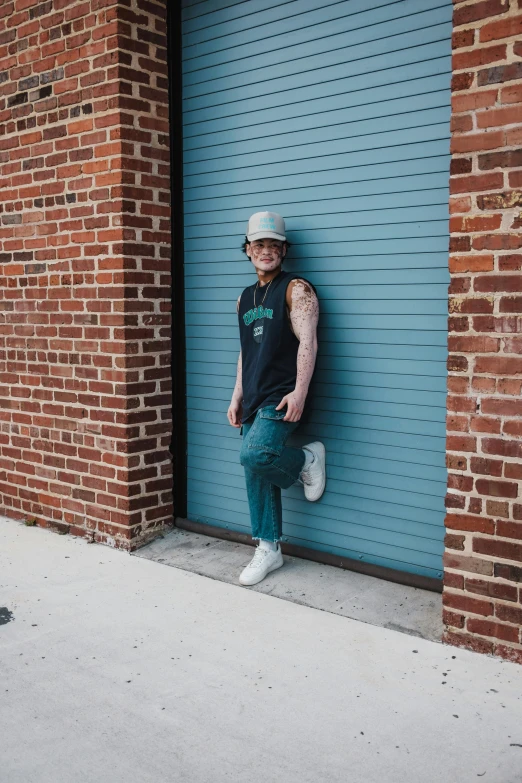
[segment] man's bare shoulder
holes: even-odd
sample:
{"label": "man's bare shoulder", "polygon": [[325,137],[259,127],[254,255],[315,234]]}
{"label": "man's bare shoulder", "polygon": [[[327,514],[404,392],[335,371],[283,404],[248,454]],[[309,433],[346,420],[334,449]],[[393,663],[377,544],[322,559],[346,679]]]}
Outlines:
{"label": "man's bare shoulder", "polygon": [[286,302],[289,309],[291,311],[293,306],[301,304],[305,305],[317,301],[317,296],[311,284],[307,280],[300,278],[295,278],[287,285],[286,296]]}

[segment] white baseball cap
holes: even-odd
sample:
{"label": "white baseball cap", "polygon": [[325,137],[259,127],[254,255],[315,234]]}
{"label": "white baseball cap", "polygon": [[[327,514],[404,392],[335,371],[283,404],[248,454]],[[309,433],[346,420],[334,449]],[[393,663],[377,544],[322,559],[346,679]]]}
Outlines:
{"label": "white baseball cap", "polygon": [[284,219],[279,214],[271,212],[259,212],[252,215],[249,220],[246,232],[247,240],[251,242],[258,239],[271,238],[282,241],[286,240]]}

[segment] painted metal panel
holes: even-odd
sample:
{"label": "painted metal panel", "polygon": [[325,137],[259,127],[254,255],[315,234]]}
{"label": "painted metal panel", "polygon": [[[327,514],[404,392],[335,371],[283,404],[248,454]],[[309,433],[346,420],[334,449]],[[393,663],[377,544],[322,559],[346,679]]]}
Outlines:
{"label": "painted metal panel", "polygon": [[452,0],[293,0],[184,0],[183,5],[183,94],[186,334],[188,411],[188,514],[191,519],[249,533],[249,522],[244,480],[238,458],[241,437],[225,421],[239,348],[235,302],[240,291],[254,280],[251,264],[239,250],[250,213],[268,208],[284,215],[293,246],[285,268],[305,274],[317,288],[321,303],[320,346],[309,420],[293,438],[296,446],[316,438],[324,441],[328,452],[328,490],[317,504],[306,503],[298,486],[284,492],[284,537],[295,544],[422,575],[441,577],[443,548],[447,284],[451,20]]}

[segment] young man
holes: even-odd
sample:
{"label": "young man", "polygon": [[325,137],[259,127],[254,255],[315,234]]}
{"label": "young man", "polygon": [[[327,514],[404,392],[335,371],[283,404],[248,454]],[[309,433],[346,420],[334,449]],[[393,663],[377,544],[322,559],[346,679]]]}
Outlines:
{"label": "young man", "polygon": [[244,467],[253,538],[259,541],[253,558],[240,575],[239,580],[242,585],[254,585],[284,564],[280,544],[282,532],[281,490],[301,480],[307,500],[316,501],[323,495],[325,484],[325,448],[321,442],[310,443],[302,449],[285,446],[288,437],[297,427],[302,415],[316,360],[319,305],[313,285],[299,276],[282,271],[282,263],[288,248],[283,217],[271,212],[259,212],[250,217],[244,248],[257,273],[257,282],[244,290],[237,303],[241,343],[236,382],[228,412],[228,420],[233,427],[242,427],[243,441],[240,460]]}

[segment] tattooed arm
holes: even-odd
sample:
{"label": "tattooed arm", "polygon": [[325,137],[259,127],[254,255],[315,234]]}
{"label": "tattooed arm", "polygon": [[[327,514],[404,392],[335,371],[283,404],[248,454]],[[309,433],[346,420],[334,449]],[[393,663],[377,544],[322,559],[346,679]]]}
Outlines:
{"label": "tattooed arm", "polygon": [[282,409],[286,404],[287,410],[284,420],[295,422],[300,420],[308,392],[309,385],[313,374],[317,353],[317,329],[319,314],[319,305],[316,294],[306,281],[297,279],[290,282],[287,289],[286,298],[292,330],[300,342],[297,357],[297,377],[295,390],[284,397],[278,405],[277,410]]}
{"label": "tattooed arm", "polygon": [[[237,366],[237,370],[236,381],[230,405],[228,409],[227,416],[229,422],[233,427],[240,428],[241,426],[243,393],[242,382],[242,355],[240,350]],[[239,311],[240,296],[237,301],[237,311]]]}

